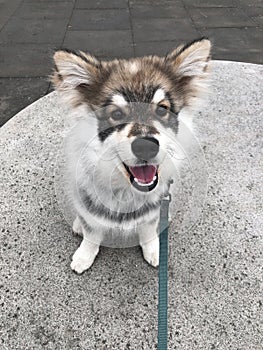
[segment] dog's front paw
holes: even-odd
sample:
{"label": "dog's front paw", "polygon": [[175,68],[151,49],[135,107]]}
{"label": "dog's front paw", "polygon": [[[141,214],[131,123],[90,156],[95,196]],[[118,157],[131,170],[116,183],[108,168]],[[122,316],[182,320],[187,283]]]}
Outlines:
{"label": "dog's front paw", "polygon": [[80,246],[73,255],[71,265],[71,269],[79,274],[83,273],[86,270],[90,268],[94,261],[99,251],[99,246],[95,244],[91,244],[87,243],[83,240],[83,241]]}
{"label": "dog's front paw", "polygon": [[144,259],[151,265],[154,267],[158,267],[159,263],[159,237],[154,238],[156,239],[151,240],[151,241],[141,245],[143,252]]}
{"label": "dog's front paw", "polygon": [[71,265],[71,269],[79,274],[83,273],[86,270],[93,264],[94,260],[95,259],[84,258],[78,257],[74,257],[73,255],[73,257],[70,267]]}

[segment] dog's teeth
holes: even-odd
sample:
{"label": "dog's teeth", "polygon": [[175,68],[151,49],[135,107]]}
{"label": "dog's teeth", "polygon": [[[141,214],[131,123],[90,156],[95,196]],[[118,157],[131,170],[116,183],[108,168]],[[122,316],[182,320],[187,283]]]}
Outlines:
{"label": "dog's teeth", "polygon": [[152,181],[149,183],[143,183],[135,181],[141,186],[144,187],[145,186],[149,186],[153,184],[153,181]]}
{"label": "dog's teeth", "polygon": [[150,183],[141,183],[138,179],[134,177],[134,181],[138,184],[143,187],[146,186],[151,186],[153,184],[157,177],[155,175],[153,179]]}

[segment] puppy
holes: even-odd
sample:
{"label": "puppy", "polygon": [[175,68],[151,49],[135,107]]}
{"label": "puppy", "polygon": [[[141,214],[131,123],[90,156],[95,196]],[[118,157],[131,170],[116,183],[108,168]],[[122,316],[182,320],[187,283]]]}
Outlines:
{"label": "puppy", "polygon": [[78,273],[82,273],[92,265],[101,244],[119,246],[137,244],[141,245],[145,260],[155,268],[159,264],[159,244],[158,231],[160,203],[168,188],[168,184],[179,164],[171,154],[179,153],[178,144],[185,139],[181,127],[182,120],[191,129],[192,114],[206,90],[209,67],[211,43],[208,39],[202,38],[185,45],[180,46],[164,57],[150,56],[125,60],[101,61],[87,53],[64,50],[57,51],[54,55],[55,67],[53,82],[63,101],[71,110],[72,116],[77,122],[68,135],[66,145],[67,169],[67,192],[75,217],[72,230],[83,235],[83,240],[73,256],[71,268]]}

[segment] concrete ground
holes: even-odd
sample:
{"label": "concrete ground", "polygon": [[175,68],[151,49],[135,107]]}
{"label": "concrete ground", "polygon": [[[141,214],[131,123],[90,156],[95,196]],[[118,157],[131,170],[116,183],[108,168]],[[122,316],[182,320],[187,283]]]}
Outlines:
{"label": "concrete ground", "polygon": [[47,77],[50,73],[52,68],[51,57],[54,50],[63,47],[74,49],[88,50],[102,58],[107,59],[115,57],[130,57],[135,55],[156,54],[164,54],[178,44],[202,36],[209,36],[214,42],[213,59],[231,60],[255,63],[263,63],[262,48],[263,44],[262,35],[263,1],[257,0],[100,0],[0,0],[0,125],[2,125],[16,113],[35,100],[51,91],[50,84]]}
{"label": "concrete ground", "polygon": [[[103,248],[91,269],[80,276],[73,273],[69,266],[72,254],[80,242],[79,238],[74,236],[60,211],[54,187],[55,171],[62,140],[64,111],[58,102],[56,93],[52,93],[21,112],[1,128],[1,199],[0,290],[1,317],[0,322],[0,349],[7,350],[59,349],[64,350],[108,350],[156,350],[157,334],[157,316],[158,272],[144,261],[139,248],[121,249]],[[213,93],[207,106],[197,117],[199,139],[207,161],[208,192],[201,217],[191,230],[175,230],[175,222],[170,229],[169,290],[169,350],[262,350],[262,294],[263,239],[262,234],[262,131],[262,66],[227,62],[215,62],[213,70]]]}

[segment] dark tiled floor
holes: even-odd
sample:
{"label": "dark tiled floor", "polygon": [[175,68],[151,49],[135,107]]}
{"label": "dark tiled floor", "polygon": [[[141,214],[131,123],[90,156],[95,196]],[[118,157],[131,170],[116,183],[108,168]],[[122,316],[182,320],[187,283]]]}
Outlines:
{"label": "dark tiled floor", "polygon": [[197,28],[203,27],[210,28],[224,28],[228,27],[231,28],[236,27],[234,28],[247,27],[255,27],[255,23],[245,12],[240,9],[236,8],[214,8],[208,7],[210,8],[190,8],[189,13],[194,23]]}
{"label": "dark tiled floor", "polygon": [[92,0],[76,0],[76,3],[75,8],[86,9],[114,9],[125,8],[125,10],[128,6],[128,0],[96,0],[98,1]]}
{"label": "dark tiled floor", "polygon": [[110,30],[125,30],[130,29],[129,14],[128,9],[75,9],[72,16],[69,26],[69,30],[83,30],[88,31],[99,30],[103,31]]}
{"label": "dark tiled floor", "polygon": [[54,50],[63,47],[86,50],[91,52],[103,59],[109,59],[115,57],[131,57],[135,55],[154,54],[165,54],[180,43],[205,35],[210,37],[214,43],[213,58],[218,59],[235,60],[256,63],[263,63],[262,46],[263,4],[262,0],[178,0],[23,0],[0,0],[0,94],[1,110],[0,125],[4,123],[21,109],[51,90],[47,78],[52,69],[52,54]]}
{"label": "dark tiled floor", "polygon": [[94,55],[105,58],[124,57],[133,57],[133,47],[132,34],[131,30],[123,30],[91,31],[73,31],[75,30],[67,32],[63,46],[69,48],[76,50],[91,51]]}
{"label": "dark tiled floor", "polygon": [[13,77],[33,77],[38,78],[50,74],[52,66],[51,58],[53,53],[56,46],[49,44],[40,44],[20,43],[13,44],[15,43],[0,45],[0,78]]}
{"label": "dark tiled floor", "polygon": [[45,95],[47,92],[50,84],[46,77],[40,78],[0,78],[0,89],[1,103],[0,107],[1,119],[2,124],[9,120],[11,116],[15,114],[22,109],[27,105],[31,104],[35,100]]}
{"label": "dark tiled floor", "polygon": [[148,19],[132,19],[133,26],[134,38],[135,43],[150,41],[156,41],[169,40],[167,41],[175,40],[179,40],[186,41],[190,38],[195,38],[200,36],[199,32],[198,32],[187,18],[178,18],[156,18],[150,22]]}
{"label": "dark tiled floor", "polygon": [[1,0],[3,1],[0,1],[0,31],[4,25],[5,25],[12,15],[16,9],[19,4],[20,4],[21,0],[13,0],[9,1],[5,0]]}

